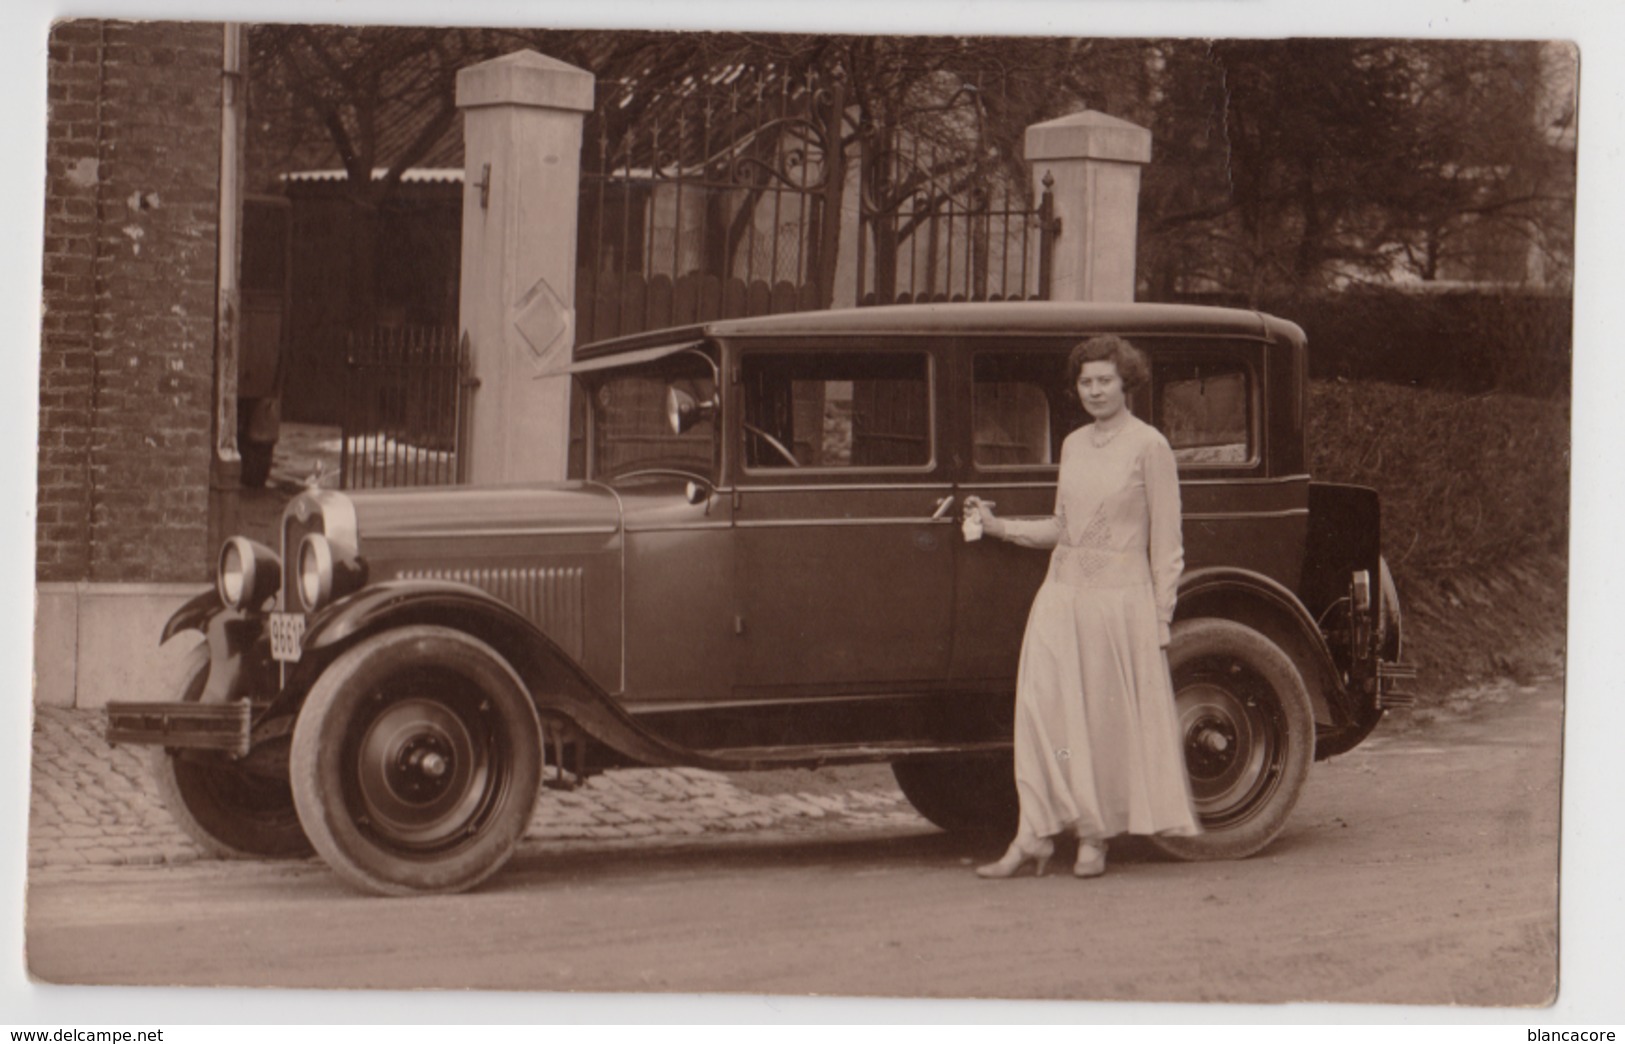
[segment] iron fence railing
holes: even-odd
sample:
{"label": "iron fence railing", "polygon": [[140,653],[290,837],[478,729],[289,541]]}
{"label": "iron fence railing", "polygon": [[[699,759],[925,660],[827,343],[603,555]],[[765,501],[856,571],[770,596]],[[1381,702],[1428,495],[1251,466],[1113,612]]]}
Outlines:
{"label": "iron fence railing", "polygon": [[625,99],[613,94],[602,107],[598,136],[586,149],[580,197],[577,297],[579,343],[694,321],[828,307],[831,263],[819,252],[827,247],[825,210],[831,193],[813,85],[781,79],[770,84],[741,78],[684,93],[666,93],[639,101],[644,113],[628,125],[612,119]]}
{"label": "iron fence railing", "polygon": [[876,207],[866,198],[863,213],[866,234],[857,237],[859,304],[914,303],[960,301],[1047,300],[1050,296],[1053,244],[1061,225],[1054,213],[1053,177],[1046,172],[1037,206],[1007,181],[984,177],[955,178],[952,162],[934,152],[920,167],[921,172],[940,171],[888,206]]}
{"label": "iron fence railing", "polygon": [[[1047,298],[1049,259],[1058,227],[1048,179],[1035,195],[1022,165],[999,162],[995,151],[978,145],[963,113],[945,112],[937,124],[850,133],[850,113],[840,87],[742,74],[723,83],[694,84],[676,95],[612,94],[601,103],[584,155],[580,197],[576,310],[578,343],[712,319],[890,302]],[[636,103],[638,118],[615,118]]]}
{"label": "iron fence railing", "polygon": [[454,329],[438,328],[380,328],[351,334],[348,346],[341,426],[341,486],[347,489],[455,484],[461,479],[459,447],[464,442],[469,366],[467,343],[459,343]]}

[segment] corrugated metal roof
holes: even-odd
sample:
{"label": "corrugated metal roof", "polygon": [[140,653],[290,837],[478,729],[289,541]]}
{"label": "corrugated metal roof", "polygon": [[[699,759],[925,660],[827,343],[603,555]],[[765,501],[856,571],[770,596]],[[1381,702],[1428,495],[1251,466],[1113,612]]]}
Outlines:
{"label": "corrugated metal roof", "polygon": [[[403,183],[461,183],[465,174],[461,168],[411,168],[404,172],[399,180]],[[295,183],[339,182],[349,179],[345,169],[327,169],[291,172],[279,175],[284,182]],[[387,168],[377,167],[372,172],[373,181],[383,180],[387,173]]]}

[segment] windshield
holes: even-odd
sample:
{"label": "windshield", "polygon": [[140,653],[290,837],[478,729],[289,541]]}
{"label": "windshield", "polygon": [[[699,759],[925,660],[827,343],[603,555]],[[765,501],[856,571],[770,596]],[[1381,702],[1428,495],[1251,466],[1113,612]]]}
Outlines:
{"label": "windshield", "polygon": [[665,414],[668,388],[680,389],[701,403],[713,401],[716,394],[715,370],[709,357],[697,350],[687,350],[652,363],[594,374],[585,382],[591,417],[591,459],[588,471],[593,479],[608,481],[642,472],[678,472],[714,481],[717,454],[716,421],[712,415],[701,418],[681,436],[672,433]]}

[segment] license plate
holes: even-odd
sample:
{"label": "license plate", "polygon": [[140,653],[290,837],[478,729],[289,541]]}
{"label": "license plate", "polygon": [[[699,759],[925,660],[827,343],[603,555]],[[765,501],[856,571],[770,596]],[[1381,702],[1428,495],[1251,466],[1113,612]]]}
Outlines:
{"label": "license plate", "polygon": [[269,619],[269,630],[272,656],[276,660],[284,662],[298,662],[302,652],[302,640],[306,625],[305,615],[300,613],[272,612]]}

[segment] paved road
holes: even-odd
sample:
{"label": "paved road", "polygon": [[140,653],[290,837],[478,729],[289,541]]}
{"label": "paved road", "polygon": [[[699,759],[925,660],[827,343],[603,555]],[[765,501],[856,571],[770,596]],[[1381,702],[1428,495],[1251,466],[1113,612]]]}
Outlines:
{"label": "paved road", "polygon": [[[470,895],[387,901],[353,894],[317,863],[33,868],[26,927],[31,972],[52,982],[738,992],[872,996],[1070,998],[1164,1001],[1354,1001],[1486,1005],[1539,1005],[1555,990],[1560,682],[1469,693],[1438,722],[1377,737],[1347,756],[1317,766],[1286,834],[1266,854],[1240,863],[1184,865],[1120,847],[1108,876],[1088,883],[1063,876],[987,883],[968,871],[1000,848],[998,841],[949,838],[907,815],[884,788],[868,791],[874,814],[866,820],[856,803],[728,831],[598,839],[534,836],[499,878]],[[791,792],[751,794],[734,800],[778,801]]]}
{"label": "paved road", "polygon": [[[781,772],[735,777],[693,768],[632,770],[599,775],[575,791],[544,791],[527,837],[530,842],[690,837],[770,828],[792,829],[838,819],[849,826],[917,825],[919,821],[881,765],[821,773]],[[29,865],[34,870],[108,866],[189,864],[203,858],[201,850],[179,831],[156,795],[142,747],[109,748],[102,738],[103,718],[99,712],[44,707],[36,709],[29,829]]]}

